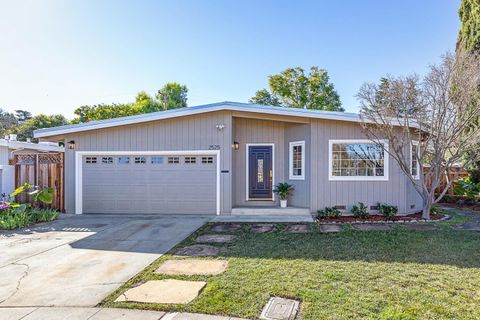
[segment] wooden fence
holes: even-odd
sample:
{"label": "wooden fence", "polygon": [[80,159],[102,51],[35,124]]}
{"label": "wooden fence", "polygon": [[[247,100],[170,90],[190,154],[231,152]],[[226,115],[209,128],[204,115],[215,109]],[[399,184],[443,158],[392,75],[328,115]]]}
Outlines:
{"label": "wooden fence", "polygon": [[[469,175],[467,171],[462,167],[452,167],[449,172],[448,177],[451,182],[452,178],[454,181],[459,180]],[[447,184],[447,180],[445,176],[443,176],[441,180],[439,185],[435,191],[439,193],[442,192]],[[449,188],[447,192],[447,194],[454,195],[455,181]],[[428,181],[427,184],[430,185],[431,181]]]}
{"label": "wooden fence", "polygon": [[[64,153],[25,153],[14,155],[13,163],[15,167],[15,189],[26,183],[41,187],[52,187],[54,191],[53,196],[53,202],[48,207],[64,212]],[[18,202],[28,202],[31,200],[29,195],[24,193],[16,197]]]}

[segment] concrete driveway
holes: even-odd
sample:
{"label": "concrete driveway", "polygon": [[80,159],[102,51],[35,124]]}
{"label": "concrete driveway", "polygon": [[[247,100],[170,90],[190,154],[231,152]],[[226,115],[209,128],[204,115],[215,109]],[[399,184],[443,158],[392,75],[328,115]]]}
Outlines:
{"label": "concrete driveway", "polygon": [[136,216],[104,215],[100,216],[90,215],[62,215],[59,220],[42,224],[16,232],[0,232],[0,307],[23,306],[95,306],[107,295],[211,219],[206,216]]}

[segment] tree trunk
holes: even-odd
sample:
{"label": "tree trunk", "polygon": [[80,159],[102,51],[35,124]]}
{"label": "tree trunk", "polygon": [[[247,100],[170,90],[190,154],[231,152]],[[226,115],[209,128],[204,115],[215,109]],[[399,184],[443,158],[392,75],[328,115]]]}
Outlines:
{"label": "tree trunk", "polygon": [[432,200],[430,196],[428,194],[424,199],[423,203],[422,218],[423,219],[430,220],[430,212],[432,205]]}

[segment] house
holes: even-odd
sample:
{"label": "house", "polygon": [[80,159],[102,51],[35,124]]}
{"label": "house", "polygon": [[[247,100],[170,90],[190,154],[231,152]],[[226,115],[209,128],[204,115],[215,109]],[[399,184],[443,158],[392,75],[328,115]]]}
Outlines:
{"label": "house", "polygon": [[[396,205],[402,214],[421,210],[421,200],[410,181],[386,152],[368,140],[362,131],[358,115],[349,113],[296,109],[231,102],[221,102],[147,114],[37,130],[34,136],[43,140],[64,141],[66,147],[65,180],[66,212],[71,213],[186,214],[207,214],[228,215],[240,208],[276,207],[279,202],[272,189],[277,182],[288,182],[296,187],[289,199],[289,206],[305,209],[314,212],[327,206],[336,206],[346,212],[357,202],[363,202],[373,210],[378,202]],[[420,171],[414,163],[412,170]],[[384,147],[388,149],[388,141],[384,141]]]}
{"label": "house", "polygon": [[11,162],[16,154],[23,154],[27,153],[30,154],[58,152],[64,152],[64,148],[59,146],[58,143],[45,142],[35,143],[28,141],[25,142],[21,141],[17,141],[17,137],[15,134],[11,134],[0,140],[0,194],[4,193],[8,194],[12,193],[15,188],[15,166],[11,164]]}

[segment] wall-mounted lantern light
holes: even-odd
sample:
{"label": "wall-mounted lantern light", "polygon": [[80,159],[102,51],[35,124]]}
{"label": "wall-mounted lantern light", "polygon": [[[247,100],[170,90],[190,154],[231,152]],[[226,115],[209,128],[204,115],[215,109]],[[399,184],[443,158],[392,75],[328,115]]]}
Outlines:
{"label": "wall-mounted lantern light", "polygon": [[225,127],[225,125],[223,124],[216,124],[215,127],[218,131],[222,131]]}
{"label": "wall-mounted lantern light", "polygon": [[239,142],[235,141],[233,143],[233,149],[235,150],[239,150]]}
{"label": "wall-mounted lantern light", "polygon": [[68,142],[68,149],[72,149],[72,150],[76,148],[76,145],[74,140],[72,140]]}

